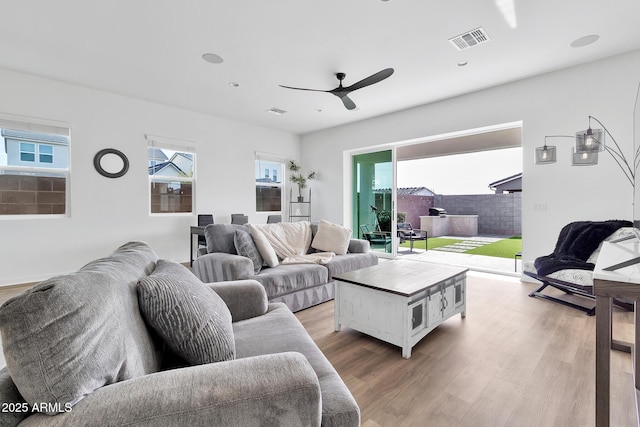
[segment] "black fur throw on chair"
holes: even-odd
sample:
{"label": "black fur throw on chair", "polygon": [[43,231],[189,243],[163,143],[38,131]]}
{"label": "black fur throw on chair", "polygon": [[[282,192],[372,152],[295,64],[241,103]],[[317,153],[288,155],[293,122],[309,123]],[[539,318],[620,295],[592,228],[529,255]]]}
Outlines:
{"label": "black fur throw on chair", "polygon": [[591,254],[597,249],[601,242],[618,229],[624,227],[632,227],[632,222],[625,220],[608,220],[606,221],[580,221],[570,223],[563,227],[560,233],[553,253],[549,255],[537,258],[534,263],[538,275],[545,276],[559,270],[568,269],[575,269],[594,270],[595,264],[586,262]]}

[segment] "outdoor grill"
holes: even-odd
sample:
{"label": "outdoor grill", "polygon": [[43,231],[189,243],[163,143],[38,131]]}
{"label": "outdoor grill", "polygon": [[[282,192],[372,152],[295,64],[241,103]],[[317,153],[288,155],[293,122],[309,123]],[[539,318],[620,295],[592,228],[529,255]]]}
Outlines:
{"label": "outdoor grill", "polygon": [[435,216],[444,217],[446,216],[446,212],[445,209],[437,207],[432,207],[430,208],[429,209],[429,216]]}

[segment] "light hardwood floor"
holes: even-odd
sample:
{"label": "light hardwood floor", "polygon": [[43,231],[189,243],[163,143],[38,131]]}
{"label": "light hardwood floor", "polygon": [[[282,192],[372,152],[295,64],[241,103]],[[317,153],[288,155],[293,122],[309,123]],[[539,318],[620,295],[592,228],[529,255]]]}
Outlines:
{"label": "light hardwood floor", "polygon": [[[527,297],[535,285],[504,277],[470,272],[467,284],[467,318],[456,316],[438,327],[413,348],[410,360],[401,358],[401,349],[345,327],[339,332],[333,332],[333,301],[296,313],[299,319],[342,377],[361,408],[363,427],[392,426],[563,426],[595,426],[595,318],[559,304]],[[613,351],[612,356],[612,426],[633,425],[635,410],[633,396],[630,354]],[[614,315],[614,337],[629,341],[633,340],[633,316],[617,309]]]}
{"label": "light hardwood floor", "polygon": [[[342,377],[360,406],[363,427],[437,426],[486,426],[587,427],[595,425],[595,318],[561,305],[527,296],[536,285],[520,282],[514,279],[479,273],[469,273],[467,284],[467,318],[456,316],[438,327],[413,348],[411,358],[406,360],[401,357],[401,349],[345,327],[339,332],[333,332],[333,301],[298,312],[297,316]],[[631,359],[629,354],[612,351],[611,426],[618,427],[634,425],[635,407],[632,389]],[[633,341],[633,316],[616,309],[614,315],[614,338]],[[30,285],[0,288],[0,303],[27,289]]]}
{"label": "light hardwood floor", "polygon": [[4,303],[7,300],[14,296],[19,294],[25,290],[33,286],[36,283],[31,283],[33,284],[13,285],[0,287],[0,304]]}

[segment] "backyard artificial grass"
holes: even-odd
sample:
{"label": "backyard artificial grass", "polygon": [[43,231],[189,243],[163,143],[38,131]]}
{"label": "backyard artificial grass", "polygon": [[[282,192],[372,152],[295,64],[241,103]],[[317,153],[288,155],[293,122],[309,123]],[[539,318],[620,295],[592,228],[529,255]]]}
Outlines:
{"label": "backyard artificial grass", "polygon": [[499,241],[466,251],[467,254],[472,254],[506,258],[514,258],[516,253],[520,252],[522,249],[522,241],[520,236],[515,236],[510,238],[499,240]]}
{"label": "backyard artificial grass", "polygon": [[[520,236],[512,236],[514,237],[504,239],[473,249],[468,250],[463,253],[507,258],[514,258],[515,254],[522,250],[522,241]],[[439,247],[460,242],[464,239],[437,238],[428,238],[428,249],[435,249]],[[425,250],[425,241],[414,241],[414,248]],[[410,246],[409,242],[404,242],[401,247],[408,247]]]}
{"label": "backyard artificial grass", "polygon": [[[427,238],[428,245],[428,249],[433,249],[444,246],[461,242],[464,240],[460,239],[441,238],[436,237],[436,238]],[[416,242],[414,242],[414,247],[420,247],[424,250],[424,241],[421,241],[422,245],[420,246],[416,246]]]}
{"label": "backyard artificial grass", "polygon": [[[457,243],[464,241],[461,239],[441,238],[437,237],[435,238],[428,238],[428,249],[434,249],[439,247]],[[425,249],[425,240],[415,241],[413,247],[419,249]],[[399,246],[409,248],[410,246],[410,241],[406,241]]]}

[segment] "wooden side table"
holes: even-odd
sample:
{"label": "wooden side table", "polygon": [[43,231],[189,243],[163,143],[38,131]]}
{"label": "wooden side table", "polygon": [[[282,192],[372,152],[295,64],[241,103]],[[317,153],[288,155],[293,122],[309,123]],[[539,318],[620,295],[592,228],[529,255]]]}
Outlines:
{"label": "wooden side table", "polygon": [[[634,358],[633,365],[633,373],[636,401],[640,390],[640,378],[636,373],[640,360],[640,354],[637,350],[640,343],[640,313],[638,309],[638,301],[640,301],[640,264],[635,264],[608,272],[607,268],[633,258],[639,257],[640,243],[634,239],[628,241],[616,243],[604,242],[594,270],[594,293],[596,297],[596,427],[608,427],[610,423],[610,353],[611,349],[631,352]],[[635,344],[624,343],[612,339],[612,298],[632,300],[635,302],[634,316],[635,326]]]}

